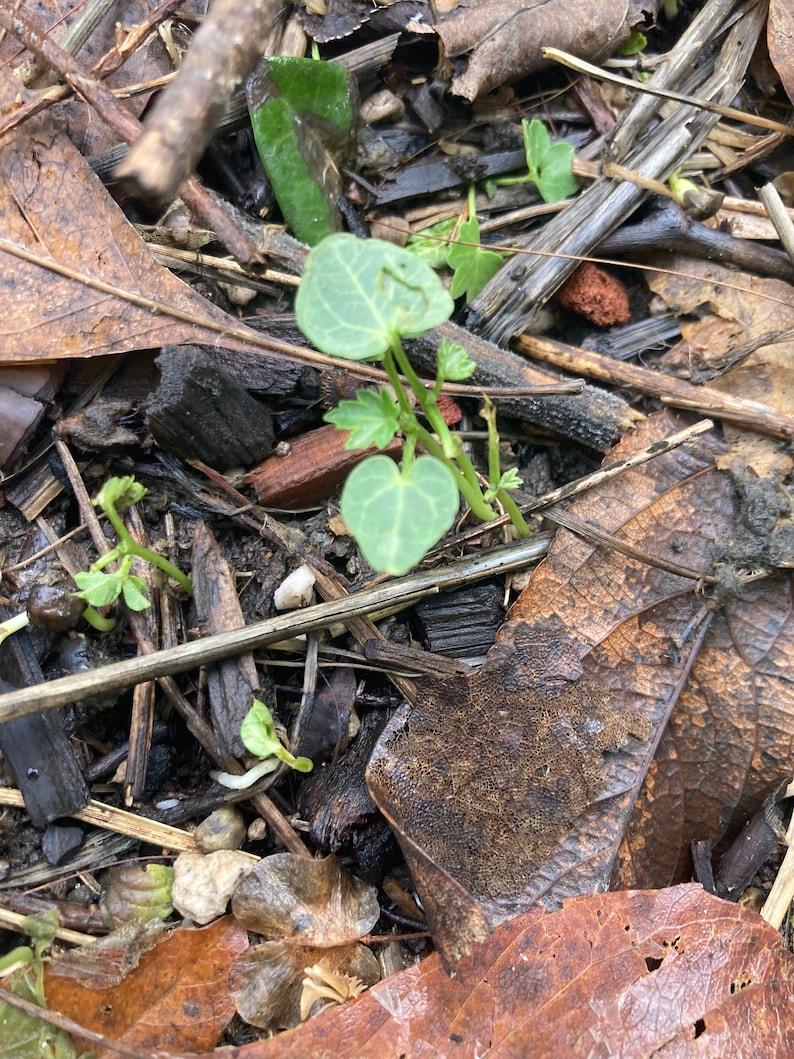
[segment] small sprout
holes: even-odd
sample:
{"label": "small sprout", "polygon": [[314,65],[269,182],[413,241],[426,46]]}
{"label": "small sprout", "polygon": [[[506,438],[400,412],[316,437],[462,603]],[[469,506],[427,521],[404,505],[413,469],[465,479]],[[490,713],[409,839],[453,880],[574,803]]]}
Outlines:
{"label": "small sprout", "polygon": [[722,206],[724,199],[724,194],[702,186],[687,178],[683,177],[676,171],[668,179],[668,184],[673,200],[685,210],[694,220],[705,220],[717,213]]}
{"label": "small sprout", "polygon": [[[132,561],[136,557],[157,567],[179,584],[187,594],[192,595],[192,584],[189,578],[163,556],[137,543],[129,533],[119,513],[142,499],[148,491],[132,476],[109,478],[93,501],[94,506],[100,507],[113,526],[119,538],[118,544],[92,564],[88,572],[75,574],[75,581],[81,590],[77,595],[93,608],[108,606],[121,596],[131,610],[140,611],[151,605],[145,596],[146,585],[143,580],[131,574]],[[122,560],[119,570],[104,574],[104,567],[115,560]],[[85,617],[90,620],[87,611]]]}
{"label": "small sprout", "polygon": [[279,739],[271,712],[265,704],[256,698],[241,724],[241,738],[248,751],[261,760],[243,775],[237,775],[213,770],[210,774],[215,781],[233,789],[244,789],[250,786],[263,776],[276,771],[281,763],[285,763],[297,771],[306,773],[312,770],[313,764],[307,757],[294,757]]}
{"label": "small sprout", "polygon": [[572,165],[575,153],[573,146],[565,141],[558,141],[552,145],[546,125],[536,119],[529,121],[522,119],[522,128],[528,173],[520,177],[502,178],[493,182],[499,186],[507,186],[525,183],[534,183],[543,200],[550,203],[562,200],[576,193],[580,187],[572,172]]}

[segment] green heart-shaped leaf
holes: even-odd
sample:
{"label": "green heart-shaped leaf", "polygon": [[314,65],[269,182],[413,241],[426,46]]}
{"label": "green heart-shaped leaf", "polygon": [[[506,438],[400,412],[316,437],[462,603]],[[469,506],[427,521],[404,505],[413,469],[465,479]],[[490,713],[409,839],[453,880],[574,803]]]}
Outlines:
{"label": "green heart-shaped leaf", "polygon": [[388,456],[376,455],[359,464],[348,477],[341,497],[341,512],[346,525],[357,541],[366,559],[375,570],[400,576],[417,563],[451,526],[457,514],[459,501],[458,489],[452,472],[442,463],[432,457],[422,456],[401,470]]}
{"label": "green heart-shaped leaf", "polygon": [[317,348],[328,354],[352,360],[361,360],[381,357],[394,340],[400,337],[414,337],[447,320],[454,307],[453,300],[433,270],[407,250],[377,239],[362,240],[345,232],[328,236],[311,251],[307,259],[295,303],[297,321],[302,331]]}

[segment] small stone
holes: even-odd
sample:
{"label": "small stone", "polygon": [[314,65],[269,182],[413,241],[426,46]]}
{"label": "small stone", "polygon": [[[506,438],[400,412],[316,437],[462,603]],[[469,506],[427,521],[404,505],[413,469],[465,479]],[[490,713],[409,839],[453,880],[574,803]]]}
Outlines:
{"label": "small stone", "polygon": [[274,606],[279,611],[295,609],[307,606],[313,601],[314,595],[315,574],[311,567],[304,564],[289,574],[274,592]]}
{"label": "small stone", "polygon": [[389,120],[400,121],[405,115],[405,106],[402,100],[388,89],[382,89],[374,93],[362,102],[360,109],[360,119],[363,124],[375,124]]}
{"label": "small stone", "polygon": [[233,805],[229,804],[220,807],[198,825],[194,833],[194,838],[199,849],[202,853],[207,854],[222,850],[238,850],[246,836],[246,826],[240,811]]}
{"label": "small stone", "polygon": [[618,278],[589,262],[583,262],[579,267],[557,292],[556,299],[561,306],[585,318],[598,326],[604,327],[627,322],[630,318],[629,296],[626,287]]}
{"label": "small stone", "polygon": [[242,879],[250,873],[255,863],[249,856],[237,850],[220,850],[206,855],[191,853],[181,853],[174,863],[174,877],[172,893],[173,906],[181,915],[200,925],[204,925],[224,914],[230,899]]}

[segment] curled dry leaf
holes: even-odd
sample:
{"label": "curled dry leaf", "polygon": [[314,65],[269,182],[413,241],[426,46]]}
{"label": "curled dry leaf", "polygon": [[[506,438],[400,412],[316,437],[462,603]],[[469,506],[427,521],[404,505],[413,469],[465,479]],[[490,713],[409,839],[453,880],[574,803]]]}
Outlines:
{"label": "curled dry leaf", "polygon": [[334,855],[313,862],[286,852],[262,859],[236,890],[232,903],[234,914],[249,930],[268,938],[278,938],[321,948],[337,946],[356,941],[370,930],[377,921],[380,912],[375,888],[351,876]]}
{"label": "curled dry leaf", "polygon": [[[357,979],[366,987],[380,980],[379,962],[369,949],[357,943],[320,950],[283,941],[273,941],[252,947],[234,962],[229,977],[230,993],[242,1018],[252,1025],[265,1029],[284,1029],[296,1026],[309,1012],[304,1013],[305,1000],[311,999],[310,1008],[321,994],[305,992],[306,968],[319,964],[325,976],[339,977],[343,981]],[[350,996],[359,995],[352,990]]]}
{"label": "curled dry leaf", "polygon": [[238,1049],[237,1059],[383,1059],[387,1056],[424,1056],[552,1059],[561,1056],[653,1056],[659,1059],[751,1059],[794,1054],[794,959],[776,932],[751,911],[707,895],[698,885],[683,885],[664,891],[599,894],[566,902],[560,911],[546,914],[537,908],[503,924],[459,964],[455,978],[447,977],[436,955],[378,984],[354,1002],[324,1012],[294,1031]]}
{"label": "curled dry leaf", "polygon": [[628,36],[632,27],[657,9],[656,0],[607,0],[595,6],[587,0],[490,0],[478,4],[462,6],[435,27],[449,58],[468,57],[464,72],[452,78],[452,91],[470,100],[504,83],[528,75],[545,65],[540,48],[552,46],[591,61],[599,61],[612,53],[620,42]]}
{"label": "curled dry leaf", "polygon": [[[235,326],[229,317],[155,262],[150,252],[70,140],[46,116],[34,118],[0,138],[0,215],[3,219],[0,253],[0,299],[3,305],[3,356],[5,364],[90,356],[191,341],[215,341],[216,332],[189,321],[191,315],[219,325]],[[27,95],[16,79],[0,67],[0,119],[15,109],[17,97]],[[135,301],[149,298],[186,317],[180,320]],[[22,260],[12,252],[15,247],[37,260]]]}

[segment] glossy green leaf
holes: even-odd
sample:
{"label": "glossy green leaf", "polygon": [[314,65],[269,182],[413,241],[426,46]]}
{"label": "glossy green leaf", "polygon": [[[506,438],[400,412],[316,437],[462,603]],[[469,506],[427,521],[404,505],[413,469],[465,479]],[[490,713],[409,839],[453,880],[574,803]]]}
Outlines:
{"label": "glossy green leaf", "polygon": [[350,435],[345,444],[346,449],[366,449],[373,445],[379,448],[385,448],[393,438],[399,427],[399,407],[387,389],[383,388],[377,392],[363,388],[358,391],[355,399],[342,401],[338,406],[325,414],[324,419],[343,430],[349,431]]}
{"label": "glossy green leaf", "polygon": [[279,205],[296,238],[314,246],[342,225],[336,203],[342,188],[340,169],[353,150],[357,99],[355,82],[344,68],[333,63],[295,57],[272,57],[263,61],[248,86],[248,104],[256,145]]}
{"label": "glossy green leaf", "polygon": [[368,562],[375,570],[401,576],[421,560],[427,552],[451,526],[458,512],[459,497],[453,473],[441,462],[429,456],[422,456],[401,469],[387,456],[377,455],[367,459],[353,470],[346,481],[341,498],[341,513],[348,528],[355,538]]}
{"label": "glossy green leaf", "polygon": [[309,253],[295,303],[298,324],[309,340],[323,352],[352,360],[378,359],[399,336],[414,337],[441,323],[449,317],[454,306],[453,300],[431,268],[404,249],[377,239],[361,240],[349,234],[330,235]]}

